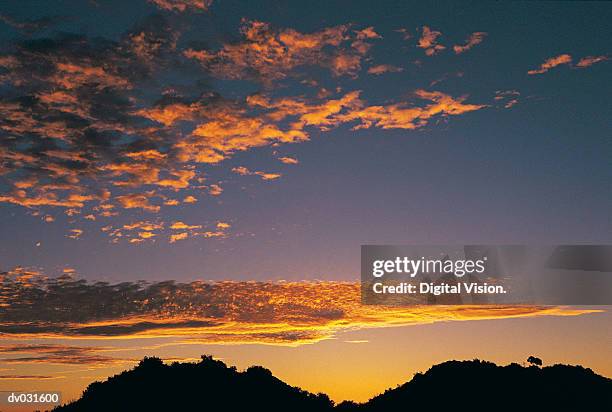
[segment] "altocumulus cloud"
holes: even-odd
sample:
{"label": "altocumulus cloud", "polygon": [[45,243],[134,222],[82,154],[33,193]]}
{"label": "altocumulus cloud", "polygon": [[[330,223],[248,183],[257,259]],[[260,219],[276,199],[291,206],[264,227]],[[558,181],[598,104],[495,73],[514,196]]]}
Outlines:
{"label": "altocumulus cloud", "polygon": [[[5,339],[80,338],[94,339],[166,337],[178,338],[182,343],[259,343],[289,345],[299,345],[331,338],[341,331],[348,330],[452,321],[550,315],[576,315],[592,312],[557,307],[469,306],[416,306],[408,308],[384,307],[360,305],[360,284],[351,282],[209,282],[199,281],[188,283],[169,281],[155,283],[131,282],[112,284],[103,282],[89,283],[69,275],[50,278],[21,269],[1,274],[0,308],[0,334]],[[64,356],[50,347],[50,356]],[[67,349],[66,355],[74,355]]]}
{"label": "altocumulus cloud", "polygon": [[[308,141],[313,131],[329,131],[344,125],[354,128],[418,129],[434,121],[482,109],[486,104],[466,103],[466,96],[452,96],[442,92],[419,89],[406,98],[379,104],[369,103],[360,90],[291,95],[275,93],[285,88],[279,82],[309,80],[307,69],[314,66],[325,69],[329,76],[351,79],[359,75],[363,61],[371,62],[370,49],[383,40],[374,27],[360,27],[350,24],[321,28],[311,32],[301,32],[291,28],[277,28],[267,22],[243,20],[239,29],[240,40],[209,48],[181,43],[180,12],[193,10],[206,11],[211,1],[197,0],[150,0],[165,13],[150,15],[117,39],[92,38],[78,34],[50,34],[45,37],[19,39],[6,46],[0,55],[0,172],[2,183],[0,201],[25,207],[33,214],[49,214],[41,208],[59,208],[72,217],[98,222],[119,215],[126,209],[155,214],[167,207],[193,204],[203,196],[219,196],[223,192],[218,184],[206,182],[205,171],[238,153],[264,147]],[[254,82],[262,88],[259,93],[228,98],[201,81],[201,76]],[[440,51],[437,32],[424,28],[422,47]],[[277,179],[280,173],[251,172],[266,180]],[[373,73],[399,71],[393,66],[378,65]],[[169,79],[179,76],[189,87],[173,84]]]}
{"label": "altocumulus cloud", "polygon": [[[98,366],[121,363],[128,360],[123,360],[103,355],[101,353],[110,350],[107,348],[99,347],[73,346],[54,344],[17,344],[13,345],[0,345],[0,362],[4,364],[57,364]],[[55,379],[59,377],[50,376],[46,379]],[[34,377],[28,378],[24,376],[20,379],[35,379]]]}

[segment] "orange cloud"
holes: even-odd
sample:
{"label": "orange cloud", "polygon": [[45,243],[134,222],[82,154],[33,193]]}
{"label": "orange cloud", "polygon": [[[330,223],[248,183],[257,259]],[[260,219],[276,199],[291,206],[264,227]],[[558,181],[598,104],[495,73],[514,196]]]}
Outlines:
{"label": "orange cloud", "polygon": [[379,65],[368,68],[368,74],[379,75],[386,73],[395,73],[402,72],[403,68],[391,65]]}
{"label": "orange cloud", "polygon": [[221,222],[221,221],[216,224],[217,229],[222,230],[224,230],[230,228],[230,224],[226,222]]}
{"label": "orange cloud", "polygon": [[335,117],[339,122],[358,122],[354,129],[377,127],[384,129],[416,129],[425,126],[434,117],[438,116],[443,117],[462,114],[482,109],[486,105],[472,104],[465,104],[466,97],[455,98],[440,92],[430,92],[423,90],[418,90],[414,93],[418,98],[432,102],[423,106],[410,106],[405,103],[398,103],[385,106],[365,106],[357,110],[350,111],[344,114],[340,114]]}
{"label": "orange cloud", "polygon": [[163,223],[152,222],[148,221],[139,221],[129,224],[125,224],[122,229],[131,230],[135,230],[152,231],[160,229],[164,228],[163,227]]}
{"label": "orange cloud", "polygon": [[172,229],[176,230],[195,229],[199,229],[203,226],[199,225],[188,225],[181,221],[176,221],[178,222],[174,222],[170,227]]}
{"label": "orange cloud", "polygon": [[189,234],[188,232],[180,232],[182,233],[172,234],[170,237],[170,243],[174,243],[179,240],[183,240],[188,238]]}
{"label": "orange cloud", "polygon": [[[314,65],[330,68],[334,75],[349,75],[354,76],[360,67],[361,56],[366,53],[369,47],[366,40],[379,37],[371,27],[350,34],[347,25],[336,26],[312,33],[301,33],[293,29],[274,30],[268,23],[244,20],[241,29],[243,42],[231,44],[224,44],[220,50],[214,51],[187,49],[185,56],[197,60],[216,76],[233,79],[241,79],[255,76],[265,82],[282,79],[288,76],[290,72],[299,67]],[[334,51],[327,51],[328,47]]]}
{"label": "orange cloud", "polygon": [[529,75],[540,74],[544,73],[557,66],[567,64],[571,64],[572,60],[571,55],[567,54],[562,54],[557,56],[549,58],[543,63],[542,63],[538,69],[534,69],[527,72]]}
{"label": "orange cloud", "polygon": [[508,109],[512,107],[517,104],[518,104],[521,93],[516,90],[507,90],[503,91],[499,90],[500,91],[496,91],[494,99],[495,100],[503,104],[504,108]]}
{"label": "orange cloud", "polygon": [[283,163],[286,164],[290,164],[294,165],[299,163],[298,159],[292,157],[284,156],[286,157],[281,157],[277,158]]}
{"label": "orange cloud", "polygon": [[226,231],[230,228],[230,224],[223,222],[218,222],[215,226],[215,230],[207,230],[202,232],[197,231],[203,227],[200,225],[188,225],[180,221],[172,224],[170,228],[174,230],[178,230],[183,231],[178,233],[172,233],[169,238],[170,243],[174,243],[180,240],[184,240],[189,238],[198,237],[210,238],[219,237],[226,237],[227,235]]}
{"label": "orange cloud", "polygon": [[258,171],[257,170],[254,174],[259,176],[264,180],[274,180],[282,176],[280,175],[282,174],[273,173],[269,173]]}
{"label": "orange cloud", "polygon": [[150,203],[151,192],[143,194],[128,194],[115,197],[117,201],[124,209],[140,209],[155,213],[160,211],[160,206],[154,205]]}
{"label": "orange cloud", "polygon": [[148,1],[154,4],[158,7],[163,10],[179,12],[192,11],[206,11],[210,7],[214,0],[150,0]]}
{"label": "orange cloud", "polygon": [[260,176],[263,180],[273,180],[278,178],[281,177],[281,174],[273,173],[268,173],[260,171],[252,171],[245,167],[241,166],[239,167],[234,167],[232,170],[234,173],[245,176],[254,175]]}
{"label": "orange cloud", "polygon": [[357,34],[357,39],[378,39],[382,38],[375,30],[373,26],[372,26],[365,28],[356,32]]}
{"label": "orange cloud", "polygon": [[161,179],[154,183],[157,185],[164,187],[170,187],[176,189],[181,189],[189,187],[190,180],[196,176],[196,172],[192,170],[179,170],[175,171],[170,171],[169,173],[174,179],[169,178],[165,179]]}
{"label": "orange cloud", "polygon": [[432,30],[427,26],[423,26],[421,36],[418,41],[417,47],[424,49],[426,55],[431,56],[438,53],[446,48],[445,46],[438,44],[438,37],[440,37],[442,33],[438,31]]}
{"label": "orange cloud", "polygon": [[62,198],[56,193],[50,192],[41,187],[37,192],[28,194],[25,190],[14,190],[12,193],[0,195],[0,202],[6,202],[16,204],[27,208],[45,206],[50,206],[70,208],[80,208],[84,206],[84,202],[94,198],[90,196],[84,196],[76,194],[70,194]]}
{"label": "orange cloud", "polygon": [[79,229],[71,229],[67,237],[73,239],[79,239],[82,234],[83,234],[83,230]]}
{"label": "orange cloud", "polygon": [[481,43],[488,34],[485,32],[474,32],[469,36],[464,45],[453,45],[453,49],[456,54],[460,54],[465,52],[469,50],[475,46]]}
{"label": "orange cloud", "polygon": [[136,152],[131,152],[126,154],[127,157],[137,160],[163,160],[168,156],[154,149],[149,150],[145,150]]}
{"label": "orange cloud", "polygon": [[332,58],[330,66],[333,74],[337,76],[345,75],[349,75],[355,77],[361,68],[361,57],[358,55],[346,54],[340,53]]}
{"label": "orange cloud", "polygon": [[252,106],[264,108],[270,110],[269,117],[275,121],[280,121],[288,117],[296,117],[296,121],[290,124],[296,132],[302,133],[304,141],[308,138],[303,129],[307,126],[313,126],[323,130],[327,130],[340,124],[334,117],[345,111],[352,111],[357,109],[363,105],[363,101],[359,97],[361,92],[357,91],[352,91],[337,99],[331,99],[318,103],[313,104],[302,99],[283,98],[276,100],[270,100],[264,96],[258,95],[251,96],[247,99],[247,103]]}
{"label": "orange cloud", "polygon": [[241,166],[237,167],[234,167],[232,170],[233,172],[243,176],[250,175],[251,173],[251,172],[248,168]]}
{"label": "orange cloud", "polygon": [[[371,62],[367,54],[375,41],[382,38],[372,26],[360,29],[350,25],[335,26],[308,33],[288,28],[277,29],[266,23],[243,20],[240,41],[220,45],[216,50],[187,50],[185,56],[176,47],[177,33],[159,15],[116,41],[110,41],[103,47],[86,38],[52,38],[48,49],[33,49],[29,42],[17,44],[14,52],[0,58],[3,81],[22,96],[36,96],[28,106],[17,99],[0,100],[0,132],[4,138],[0,144],[0,174],[7,183],[0,195],[0,201],[20,205],[47,215],[46,207],[62,207],[70,217],[91,220],[112,217],[130,208],[158,213],[163,207],[198,201],[196,192],[217,196],[223,191],[219,184],[208,184],[204,178],[206,168],[220,163],[238,153],[269,146],[307,141],[313,129],[324,132],[349,123],[356,129],[370,127],[416,129],[436,120],[478,109],[485,105],[467,105],[462,97],[455,98],[434,92],[417,91],[418,102],[402,101],[377,105],[368,103],[358,90],[325,89],[312,79],[297,79],[316,86],[320,93],[279,97],[269,88],[245,98],[225,98],[207,88],[196,98],[185,96],[166,84],[160,95],[148,100],[139,94],[144,81],[152,80],[170,61],[161,57],[192,58],[201,63],[213,77],[261,80],[268,83],[301,74],[295,71],[308,66],[324,67],[334,75],[357,75],[365,61]],[[185,11],[209,6],[209,2],[160,0],[156,4],[166,10]],[[424,28],[421,46],[437,50],[437,32]],[[369,72],[374,75],[402,70],[388,64],[369,67]],[[280,174],[256,170],[247,172],[266,180],[278,179]],[[32,142],[45,141],[44,150],[33,149]],[[297,164],[297,159],[285,157],[278,160],[287,164]],[[40,64],[49,70],[42,72],[32,69]],[[126,238],[143,239],[136,235],[129,237],[122,228]]]}
{"label": "orange cloud", "polygon": [[103,227],[102,231],[108,234],[112,243],[117,243],[120,241],[126,241],[133,244],[141,244],[147,242],[154,242],[162,238],[167,238],[171,244],[176,242],[176,241],[194,237],[202,237],[206,238],[217,237],[224,237],[227,235],[226,230],[230,227],[227,223],[219,222],[207,230],[201,232],[204,226],[188,224],[182,221],[176,221],[170,224],[159,221],[137,221],[132,223],[115,228],[111,225]]}
{"label": "orange cloud", "polygon": [[599,55],[601,56],[590,56],[584,57],[581,59],[579,61],[576,65],[577,68],[585,68],[597,63],[609,60],[609,56],[603,55]]}
{"label": "orange cloud", "polygon": [[65,89],[69,90],[77,88],[85,84],[95,84],[98,88],[111,87],[131,88],[131,83],[124,78],[107,72],[103,67],[83,65],[72,63],[57,63],[57,68],[59,72],[53,80],[57,85]]}
{"label": "orange cloud", "polygon": [[[168,148],[155,134],[159,131],[148,126],[142,128],[133,117],[135,100],[131,94],[135,86],[152,67],[138,61],[132,53],[140,53],[135,49],[130,49],[135,39],[153,55],[174,41],[175,35],[159,18],[153,30],[145,27],[119,41],[100,42],[77,36],[57,37],[40,40],[40,47],[24,42],[15,44],[14,54],[0,62],[8,71],[2,74],[2,81],[18,95],[25,93],[33,98],[32,104],[23,105],[9,98],[0,102],[0,132],[4,138],[10,134],[13,143],[0,144],[0,172],[11,184],[0,195],[0,202],[9,202],[30,208],[63,207],[71,217],[92,202],[105,202],[111,197],[107,185],[135,188],[144,185],[154,185],[175,190],[187,187],[194,173],[188,166],[175,168],[174,159],[167,159],[168,155],[157,148]],[[45,150],[32,149],[32,143],[45,141]],[[104,210],[101,215],[107,216],[118,213]],[[129,199],[123,199],[126,206],[130,207]]]}
{"label": "orange cloud", "polygon": [[135,112],[135,114],[149,119],[167,126],[171,126],[175,123],[179,121],[193,120],[205,113],[203,108],[197,103],[188,103],[177,102],[159,107],[144,108]]}
{"label": "orange cloud", "polygon": [[209,194],[212,196],[219,196],[223,192],[223,188],[220,185],[216,184],[212,184],[210,185],[209,186]]}
{"label": "orange cloud", "polygon": [[190,135],[176,143],[175,147],[179,162],[218,163],[238,151],[246,151],[253,148],[265,146],[274,143],[292,143],[307,140],[307,135],[304,131],[294,127],[282,128],[276,123],[278,119],[268,117],[264,115],[249,115],[244,108],[225,106],[219,108],[210,119],[204,119],[197,123]]}
{"label": "orange cloud", "polygon": [[139,232],[138,234],[139,238],[144,239],[148,239],[152,238],[156,236],[156,234],[152,232]]}
{"label": "orange cloud", "polygon": [[[0,302],[4,310],[0,312],[0,331],[6,338],[45,338],[70,337],[74,338],[169,337],[183,338],[182,343],[263,343],[294,346],[332,338],[342,331],[384,327],[426,324],[439,322],[543,316],[573,316],[597,311],[560,307],[487,305],[386,307],[361,304],[359,283],[326,281],[322,282],[197,282],[187,283],[163,282],[150,284],[124,283],[114,285],[102,283],[89,284],[75,279],[52,280],[39,278],[35,275],[25,280],[18,280],[13,274],[2,274]],[[78,291],[83,300],[62,299],[63,294],[73,294]],[[53,285],[54,295],[50,295],[43,292],[47,286]],[[80,302],[88,302],[90,298],[97,305],[83,306]],[[180,233],[173,240],[185,239],[188,235]],[[42,296],[37,300],[24,298],[31,295]]]}

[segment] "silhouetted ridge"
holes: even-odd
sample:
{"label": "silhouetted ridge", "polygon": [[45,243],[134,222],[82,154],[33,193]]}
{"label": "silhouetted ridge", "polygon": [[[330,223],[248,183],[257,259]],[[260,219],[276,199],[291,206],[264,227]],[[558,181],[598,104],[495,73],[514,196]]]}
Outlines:
{"label": "silhouetted ridge", "polygon": [[595,407],[599,410],[612,410],[612,380],[595,374],[592,370],[580,366],[558,365],[541,368],[536,366],[524,367],[515,363],[505,366],[499,366],[490,362],[473,360],[471,361],[449,361],[433,366],[425,374],[417,373],[412,380],[373,398],[365,404],[344,410],[377,411],[420,410],[424,408],[431,410],[530,410],[551,411],[584,410]]}
{"label": "silhouetted ridge", "polygon": [[96,382],[89,385],[79,400],[53,410],[62,412],[75,411],[250,411],[331,411],[333,404],[325,394],[316,395],[291,386],[274,377],[270,371],[258,366],[251,367],[243,372],[238,372],[235,367],[228,367],[221,361],[204,356],[200,363],[174,363],[166,366],[159,358],[145,358],[133,369],[111,377],[105,382]]}
{"label": "silhouetted ridge", "polygon": [[425,373],[417,373],[410,382],[388,390],[365,403],[343,402],[334,408],[327,395],[310,393],[290,386],[273,376],[269,370],[256,365],[240,372],[211,357],[203,356],[200,363],[174,363],[166,366],[159,358],[145,358],[133,369],[112,377],[106,381],[91,384],[80,399],[54,411],[282,411],[286,412],[305,411],[406,411],[437,410],[444,411],[467,410],[533,410],[546,411],[583,410],[612,410],[612,381],[580,366],[557,365],[541,368],[534,366],[526,367],[516,364],[500,366],[484,361],[450,361],[434,366]]}

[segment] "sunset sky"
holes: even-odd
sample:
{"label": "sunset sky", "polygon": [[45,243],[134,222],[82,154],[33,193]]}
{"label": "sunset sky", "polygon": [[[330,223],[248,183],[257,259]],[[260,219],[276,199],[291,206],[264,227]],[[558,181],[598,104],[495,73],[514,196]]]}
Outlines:
{"label": "sunset sky", "polygon": [[610,308],[480,307],[375,308],[359,305],[359,252],[361,244],[509,244],[612,243],[611,90],[611,3],[565,2],[443,3],[339,1],[283,2],[241,2],[221,0],[145,0],[129,1],[4,1],[0,11],[0,389],[59,388],[71,399],[92,381],[132,366],[139,357],[154,354],[170,360],[196,359],[209,352],[241,367],[260,363],[290,383],[340,399],[363,400],[444,359],[481,357],[500,362],[522,361],[533,352],[549,362],[579,363],[612,377]]}

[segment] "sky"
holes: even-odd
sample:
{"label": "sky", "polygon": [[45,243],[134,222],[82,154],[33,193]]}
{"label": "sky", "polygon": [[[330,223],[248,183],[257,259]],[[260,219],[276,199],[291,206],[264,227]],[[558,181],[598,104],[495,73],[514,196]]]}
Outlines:
{"label": "sky", "polygon": [[55,274],[69,268],[90,279],[356,279],[360,243],[548,243],[609,241],[611,199],[609,70],[610,6],[604,3],[468,4],[458,9],[450,3],[434,9],[411,3],[369,3],[296,5],[187,2],[184,11],[173,2],[138,1],[128,5],[110,2],[5,3],[0,31],[3,46],[3,157],[0,250],[5,271],[19,265]]}
{"label": "sky", "polygon": [[[205,349],[244,367],[252,362],[275,368],[292,383],[332,393],[335,399],[364,399],[438,360],[479,355],[503,362],[518,361],[536,347],[545,359],[580,362],[609,375],[610,308],[469,308],[373,309],[358,306],[359,249],[361,244],[549,244],[612,243],[612,172],[610,51],[612,5],[602,2],[441,2],[433,8],[421,2],[243,2],[220,0],[146,0],[130,1],[7,1],[0,5],[0,256],[3,345],[0,349],[0,384],[18,377],[67,386],[74,397],[86,383],[111,370],[120,371],[143,354],[154,353],[177,359],[197,358]],[[308,369],[282,367],[286,355],[325,359],[349,348],[384,353],[385,378],[364,388],[338,386],[335,372],[325,378]],[[472,355],[451,347],[405,355],[406,373],[393,369],[389,349],[394,341],[435,348],[436,339],[487,340],[499,328],[524,337],[518,351],[508,342],[487,343]],[[547,345],[578,326],[584,333],[564,347]],[[585,344],[592,345],[587,357],[578,356]],[[349,360],[335,364],[333,371],[349,367]]]}

